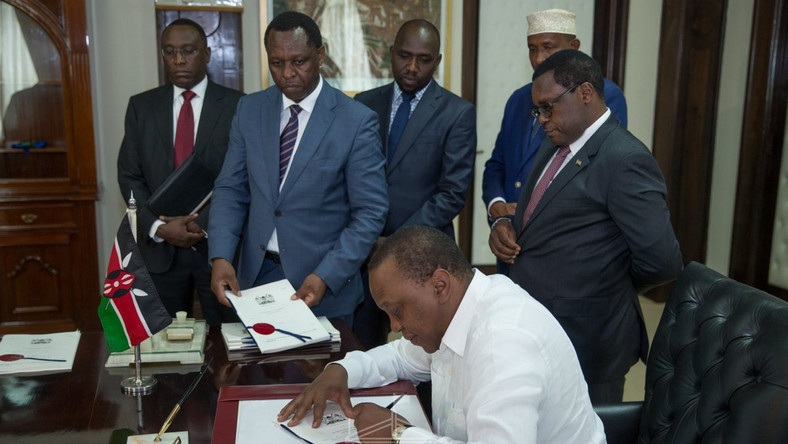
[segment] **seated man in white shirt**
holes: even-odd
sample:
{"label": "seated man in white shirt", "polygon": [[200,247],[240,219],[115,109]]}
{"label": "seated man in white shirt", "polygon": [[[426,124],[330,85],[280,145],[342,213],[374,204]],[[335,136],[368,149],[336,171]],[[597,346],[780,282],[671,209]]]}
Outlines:
{"label": "seated man in white shirt", "polygon": [[[317,428],[327,400],[337,401],[348,417],[353,418],[363,443],[392,439],[396,442],[584,443],[605,443],[603,425],[593,410],[580,366],[571,342],[552,315],[520,287],[502,275],[487,276],[472,268],[454,242],[439,230],[426,227],[410,227],[392,234],[369,262],[370,288],[376,304],[388,314],[393,331],[401,331],[404,338],[365,352],[351,352],[344,359],[331,364],[296,398],[282,409],[278,419],[295,426],[314,405]],[[383,386],[399,379],[408,379],[416,382],[432,380],[433,431],[410,427],[407,419],[377,405],[366,403],[351,406],[348,388]],[[378,427],[387,421],[390,427]]]}

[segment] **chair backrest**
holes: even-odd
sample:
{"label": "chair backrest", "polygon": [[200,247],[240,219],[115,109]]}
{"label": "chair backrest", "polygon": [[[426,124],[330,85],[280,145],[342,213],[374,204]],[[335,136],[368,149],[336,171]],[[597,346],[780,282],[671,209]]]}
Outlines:
{"label": "chair backrest", "polygon": [[646,390],[638,443],[788,443],[788,302],[723,276],[698,263],[690,263],[677,281],[667,301],[649,354],[646,375]]}

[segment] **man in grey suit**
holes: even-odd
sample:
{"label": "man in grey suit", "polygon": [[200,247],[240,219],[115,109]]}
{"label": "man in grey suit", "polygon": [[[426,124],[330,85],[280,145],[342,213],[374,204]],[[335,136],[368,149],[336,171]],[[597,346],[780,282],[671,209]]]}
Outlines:
{"label": "man in grey suit", "polygon": [[[453,220],[463,208],[472,179],[476,145],[475,108],[470,103],[441,87],[433,78],[442,58],[440,52],[440,34],[433,24],[423,19],[407,21],[400,27],[390,52],[394,82],[359,94],[354,98],[378,113],[383,149],[387,156],[386,177],[388,187],[389,209],[385,227],[376,247],[387,237],[403,227],[418,225],[434,227],[454,238]],[[357,318],[353,330],[365,346],[371,348],[385,342],[388,323],[385,313],[376,306],[369,292],[365,268],[365,300],[356,312]],[[400,124],[396,121],[400,106],[406,107]],[[402,133],[396,134],[398,126]]]}
{"label": "man in grey suit", "polygon": [[498,258],[511,265],[510,277],[550,310],[570,337],[577,352],[593,403],[621,402],[625,375],[639,357],[645,360],[648,344],[637,294],[647,289],[674,279],[682,269],[682,258],[665,202],[666,186],[658,165],[649,150],[620,124],[604,102],[604,86],[600,67],[592,58],[576,50],[564,50],[554,54],[538,67],[533,76],[533,110],[548,137],[540,148],[513,218],[506,217],[495,219],[489,245]]}
{"label": "man in grey suit", "polygon": [[[206,75],[211,53],[204,30],[199,24],[187,19],[177,19],[168,25],[161,36],[161,52],[169,84],[130,97],[125,120],[125,133],[117,161],[118,181],[123,197],[127,203],[132,193],[137,205],[138,227],[138,243],[144,260],[164,305],[173,317],[177,311],[186,311],[188,316],[192,316],[193,293],[196,288],[204,317],[210,326],[235,318],[232,312],[221,307],[214,298],[210,286],[210,272],[205,256],[192,247],[204,241],[204,231],[194,223],[196,215],[166,214],[161,219],[147,207],[147,200],[174,170],[183,158],[177,158],[174,148],[179,120],[185,123],[187,112],[181,113],[184,103],[188,103],[193,119],[189,134],[182,133],[183,140],[192,141],[194,155],[199,157],[204,165],[215,169],[214,174],[218,174],[225,156],[232,119],[238,101],[243,94],[210,81]],[[193,98],[185,101],[184,94],[193,94]]]}
{"label": "man in grey suit", "polygon": [[[277,86],[244,97],[239,103],[232,127],[229,147],[223,168],[216,182],[212,199],[209,246],[212,265],[212,289],[221,303],[231,304],[225,295],[227,288],[238,295],[241,289],[287,278],[297,291],[293,297],[303,299],[317,315],[340,318],[352,325],[354,309],[364,298],[359,270],[383,227],[388,206],[382,152],[377,120],[373,112],[329,85],[322,79],[319,70],[324,58],[324,48],[319,29],[312,19],[298,12],[285,12],[274,18],[266,30],[264,39],[270,71]],[[237,273],[231,262],[238,248],[240,252]]]}

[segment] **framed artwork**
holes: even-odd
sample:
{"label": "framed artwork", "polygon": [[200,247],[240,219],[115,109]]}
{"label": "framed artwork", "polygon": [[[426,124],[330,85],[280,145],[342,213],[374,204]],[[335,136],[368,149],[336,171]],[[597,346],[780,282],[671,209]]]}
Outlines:
{"label": "framed artwork", "polygon": [[[393,81],[389,50],[402,23],[411,19],[422,18],[431,22],[440,30],[443,59],[435,75],[436,80],[445,88],[449,88],[446,67],[450,66],[450,34],[451,0],[268,0],[266,5],[261,4],[261,37],[271,19],[280,13],[290,10],[300,11],[312,17],[320,28],[326,50],[325,61],[321,71],[323,76],[331,85],[352,95],[356,92],[367,90]],[[264,89],[273,84],[268,68],[265,48],[263,44],[261,57]]]}

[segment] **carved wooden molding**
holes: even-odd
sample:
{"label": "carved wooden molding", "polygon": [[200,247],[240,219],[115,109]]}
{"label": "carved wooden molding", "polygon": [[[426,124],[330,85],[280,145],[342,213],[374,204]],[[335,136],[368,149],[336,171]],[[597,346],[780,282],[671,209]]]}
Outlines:
{"label": "carved wooden molding", "polygon": [[28,255],[23,258],[14,266],[13,270],[7,273],[7,276],[12,279],[19,275],[25,266],[29,262],[35,262],[39,263],[41,267],[46,271],[52,275],[56,275],[60,272],[56,269],[49,263],[43,260],[43,258],[39,255]]}

